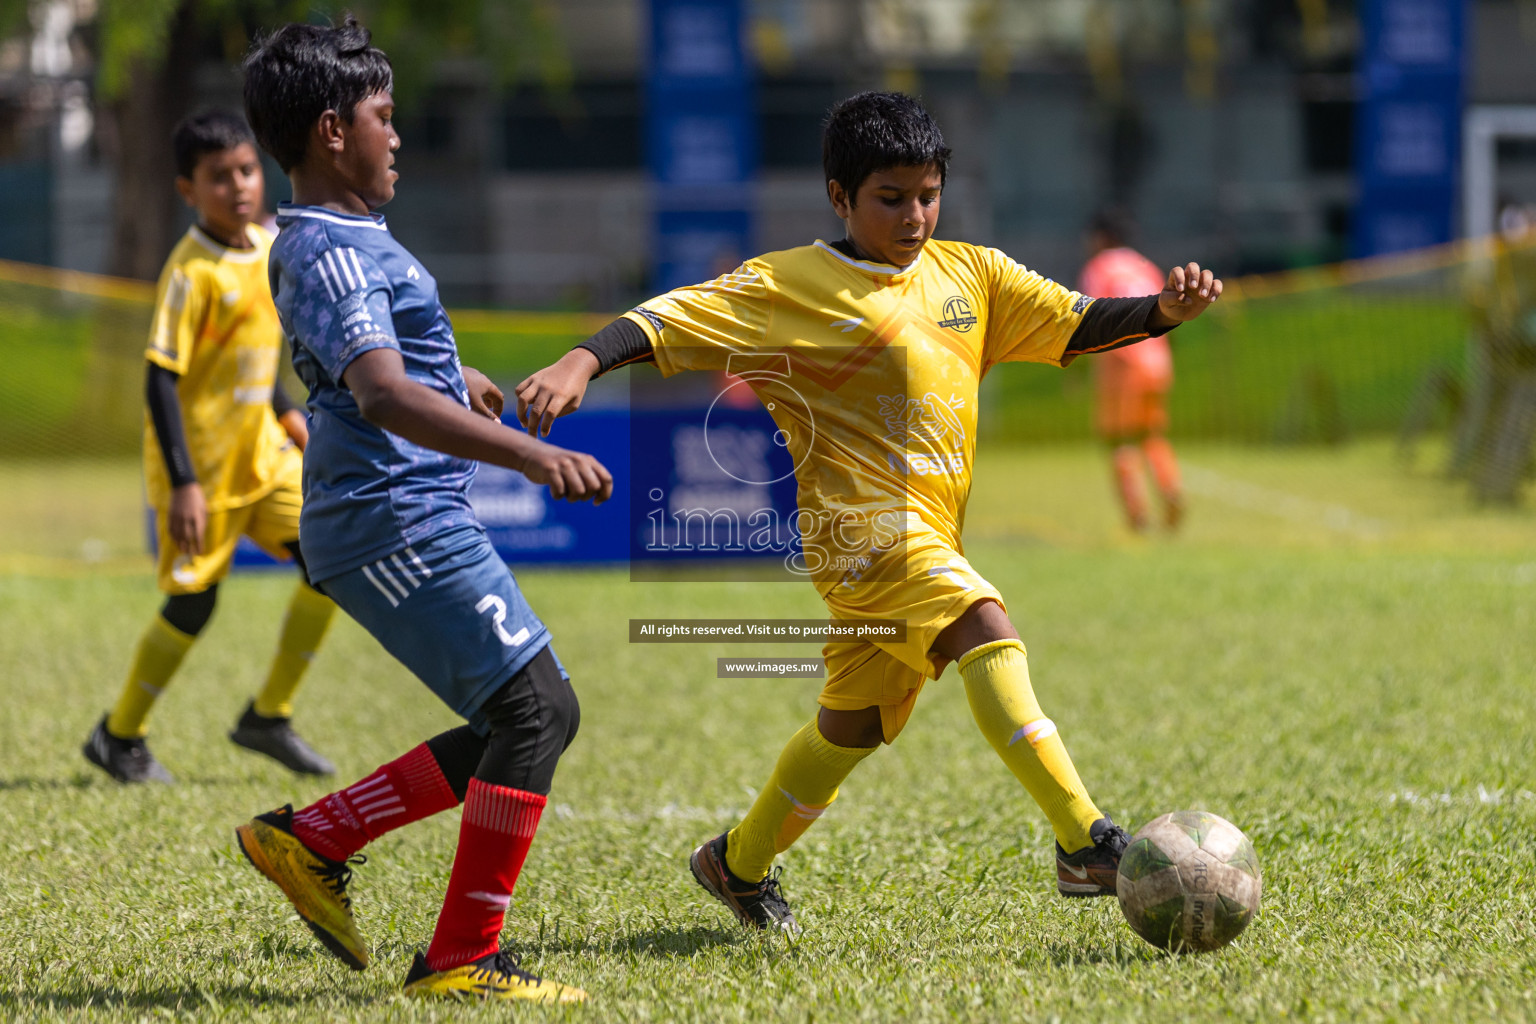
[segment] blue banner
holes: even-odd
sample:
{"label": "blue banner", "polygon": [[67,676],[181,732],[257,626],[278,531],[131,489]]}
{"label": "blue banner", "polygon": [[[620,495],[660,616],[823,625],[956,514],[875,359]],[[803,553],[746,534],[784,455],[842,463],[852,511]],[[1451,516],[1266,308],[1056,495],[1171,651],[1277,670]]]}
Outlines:
{"label": "blue banner", "polygon": [[[799,552],[794,468],[774,422],[741,381],[732,385],[751,401],[731,402],[732,393],[709,407],[587,410],[559,421],[551,441],[596,456],[615,477],[613,497],[602,505],[554,500],[547,489],[512,471],[481,463],[469,493],[470,502],[498,553],[511,565],[631,563],[632,572],[663,574],[680,566],[760,560],[782,563]],[[280,564],[243,537],[234,558],[237,568],[272,568]],[[521,429],[510,413],[503,419],[512,429]],[[150,549],[154,549],[153,514],[149,520]]]}
{"label": "blue banner", "polygon": [[[613,498],[599,507],[589,502],[568,502],[552,499],[548,487],[535,484],[519,473],[482,462],[468,494],[472,507],[498,553],[511,564],[535,564],[624,563],[630,555],[629,492],[625,485],[629,471],[629,414],[621,409],[597,410],[559,420],[552,442],[596,456],[616,478]],[[274,567],[280,564],[243,536],[236,551],[235,566],[246,568]],[[522,430],[510,411],[502,420],[511,428]]]}
{"label": "blue banner", "polygon": [[754,189],[758,161],[752,73],[744,42],[744,0],[650,0],[646,138],[654,215],[654,287],[657,292],[708,280],[733,269],[752,252]]}
{"label": "blue banner", "polygon": [[[559,420],[549,440],[557,445],[593,455],[613,474],[615,485],[612,498],[601,506],[553,499],[547,486],[534,484],[520,473],[481,463],[468,498],[493,545],[506,562],[517,564],[623,563],[629,555],[629,491],[624,485],[628,475],[630,423],[628,413],[621,409],[598,409]],[[502,419],[513,429],[522,430],[510,412]]]}
{"label": "blue banner", "polygon": [[1355,163],[1359,194],[1352,225],[1352,253],[1359,258],[1447,242],[1453,238],[1461,128],[1465,59],[1465,0],[1362,0],[1360,11],[1362,37],[1360,71],[1363,93],[1357,114]]}
{"label": "blue banner", "polygon": [[[629,489],[631,511],[628,554],[632,579],[665,579],[682,573],[695,578],[714,571],[713,579],[742,579],[741,562],[763,560],[766,579],[804,579],[794,574],[800,547],[795,467],[782,431],[752,395],[747,381],[737,380],[708,408],[636,410],[632,415]],[[750,401],[731,402],[737,390]]]}

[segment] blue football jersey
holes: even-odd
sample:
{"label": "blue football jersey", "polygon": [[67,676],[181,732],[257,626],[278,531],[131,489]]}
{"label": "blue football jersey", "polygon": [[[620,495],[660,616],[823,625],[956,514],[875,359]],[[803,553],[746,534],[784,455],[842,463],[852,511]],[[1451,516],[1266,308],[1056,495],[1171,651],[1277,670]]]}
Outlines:
{"label": "blue football jersey", "polygon": [[408,377],[468,406],[469,401],[450,322],[442,306],[435,280],[390,233],[382,216],[347,215],[316,207],[281,203],[278,214],[279,234],[268,261],[271,290],[297,373],[307,387],[310,437],[304,458],[301,546],[311,579],[320,581],[357,568],[448,529],[478,524],[466,495],[477,464],[416,445],[367,422],[342,380],[348,365],[366,351],[388,347],[400,351]]}

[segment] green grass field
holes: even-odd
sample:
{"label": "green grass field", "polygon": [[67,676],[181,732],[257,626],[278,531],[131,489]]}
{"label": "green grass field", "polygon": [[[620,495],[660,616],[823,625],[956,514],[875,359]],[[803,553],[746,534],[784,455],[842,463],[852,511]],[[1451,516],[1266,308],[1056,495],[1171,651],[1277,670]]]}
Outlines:
{"label": "green grass field", "polygon": [[[156,713],[152,743],[180,786],[124,790],[85,766],[77,747],[116,689],[134,639],[158,603],[135,530],[132,462],[40,469],[8,464],[0,532],[33,538],[0,578],[0,752],[0,1019],[344,1021],[484,1019],[685,1020],[1471,1020],[1536,1018],[1536,700],[1536,522],[1529,511],[1478,512],[1442,480],[1393,468],[1384,443],[1336,451],[1185,446],[1193,513],[1182,538],[1135,540],[1118,531],[1099,454],[1088,447],[984,454],[968,525],[968,557],[1001,588],[1029,646],[1037,689],[1103,808],[1132,826],[1175,807],[1208,808],[1247,829],[1264,865],[1264,910],[1247,933],[1220,954],[1175,959],[1140,943],[1110,900],[1070,902],[1054,896],[1049,830],[976,731],[953,672],[928,687],[902,740],[863,764],[826,817],[785,859],[785,886],[807,931],[797,946],[745,936],[688,878],[686,853],[746,808],[783,741],[812,711],[815,683],[714,680],[714,657],[760,648],[626,644],[630,616],[815,616],[821,608],[809,586],[630,583],[621,571],[520,573],[582,693],[583,717],[516,896],[505,937],[536,970],[589,989],[595,1003],[574,1011],[409,1003],[398,992],[413,951],[428,941],[457,835],[456,811],[379,840],[354,882],[355,904],[376,960],[360,975],[325,957],[279,896],[233,849],[232,828],[255,811],[324,793],[222,739],[263,670],[291,581],[282,575],[239,576],[225,588],[221,609]],[[318,658],[298,710],[301,729],[351,780],[455,720],[358,628],[342,620]],[[82,513],[84,494],[114,495]]]}

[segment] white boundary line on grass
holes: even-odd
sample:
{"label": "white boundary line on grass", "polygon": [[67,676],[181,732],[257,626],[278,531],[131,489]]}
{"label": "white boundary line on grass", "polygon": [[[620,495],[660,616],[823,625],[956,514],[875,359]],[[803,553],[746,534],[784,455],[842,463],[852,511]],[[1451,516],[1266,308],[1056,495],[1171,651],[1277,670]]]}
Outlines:
{"label": "white boundary line on grass", "polygon": [[1363,515],[1343,505],[1318,501],[1233,478],[1211,469],[1191,465],[1186,462],[1183,467],[1184,486],[1187,491],[1239,508],[1271,515],[1304,525],[1319,527],[1363,539],[1376,540],[1391,531],[1387,521]]}
{"label": "white boundary line on grass", "polygon": [[1414,806],[1427,807],[1476,804],[1493,805],[1508,803],[1522,803],[1536,799],[1536,793],[1523,789],[1511,791],[1504,788],[1490,789],[1479,783],[1473,793],[1455,794],[1449,791],[1437,793],[1420,793],[1410,789],[1405,789],[1389,794],[1387,800],[1388,804],[1402,803]]}
{"label": "white boundary line on grass", "polygon": [[728,820],[741,817],[746,811],[741,807],[721,808],[714,809],[671,803],[647,812],[641,811],[631,812],[606,809],[593,810],[579,810],[568,804],[560,803],[553,806],[553,814],[559,819],[598,821],[607,823],[642,824],[657,821],[705,821]]}

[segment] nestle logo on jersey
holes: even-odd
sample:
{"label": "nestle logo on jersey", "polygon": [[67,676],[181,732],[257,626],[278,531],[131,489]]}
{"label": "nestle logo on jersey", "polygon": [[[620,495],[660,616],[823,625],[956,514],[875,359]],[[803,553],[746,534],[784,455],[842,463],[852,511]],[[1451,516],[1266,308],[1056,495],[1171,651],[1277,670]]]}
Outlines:
{"label": "nestle logo on jersey", "polygon": [[903,460],[908,473],[924,476],[940,476],[949,473],[961,474],[965,469],[964,455],[959,452],[924,454],[905,453],[898,457],[897,453],[886,453],[893,472],[901,472],[899,458]]}
{"label": "nestle logo on jersey", "polygon": [[936,322],[942,328],[952,328],[961,332],[969,331],[978,321],[966,299],[962,296],[956,295],[947,300],[944,307],[944,318]]}

